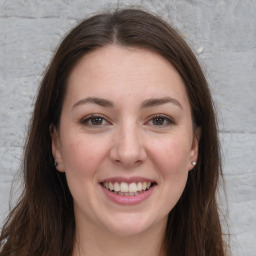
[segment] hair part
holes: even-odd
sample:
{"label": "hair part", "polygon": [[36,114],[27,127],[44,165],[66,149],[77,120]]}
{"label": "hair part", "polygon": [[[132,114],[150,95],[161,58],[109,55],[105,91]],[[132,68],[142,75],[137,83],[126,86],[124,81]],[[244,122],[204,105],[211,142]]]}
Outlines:
{"label": "hair part", "polygon": [[20,200],[9,216],[2,230],[0,241],[0,256],[17,254],[22,255],[72,255],[75,236],[75,221],[73,209],[73,200],[69,190],[64,173],[58,173],[53,164],[54,160],[51,151],[51,138],[49,129],[52,125],[58,127],[69,77],[72,71],[82,57],[88,53],[102,47],[109,45],[115,45],[147,49],[161,55],[174,66],[184,81],[192,112],[194,124],[201,128],[197,166],[189,173],[188,180],[184,191],[179,201],[169,215],[163,247],[167,255],[191,256],[222,256],[226,255],[216,199],[216,193],[222,171],[216,120],[211,95],[205,77],[195,56],[189,47],[176,30],[159,18],[144,11],[131,9],[125,9],[109,13],[97,15],[83,21],[70,32],[61,43],[50,64],[45,74],[40,87],[31,122],[25,149],[24,164],[23,168],[25,188]]}

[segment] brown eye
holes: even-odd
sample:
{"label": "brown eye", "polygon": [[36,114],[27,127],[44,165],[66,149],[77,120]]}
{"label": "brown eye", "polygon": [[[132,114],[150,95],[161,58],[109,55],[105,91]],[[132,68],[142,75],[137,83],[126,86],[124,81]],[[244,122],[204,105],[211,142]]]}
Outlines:
{"label": "brown eye", "polygon": [[165,118],[159,117],[155,117],[157,118],[153,118],[153,120],[152,120],[154,125],[163,125],[165,121]]}
{"label": "brown eye", "polygon": [[80,122],[84,125],[92,127],[95,126],[101,126],[108,125],[109,123],[104,117],[96,115],[91,115],[89,116],[84,118],[84,119]]}
{"label": "brown eye", "polygon": [[158,116],[154,116],[149,122],[149,124],[156,126],[167,126],[175,123],[168,117],[167,116],[157,115]]}
{"label": "brown eye", "polygon": [[103,122],[103,118],[99,117],[94,117],[90,119],[91,124],[94,125],[102,125]]}

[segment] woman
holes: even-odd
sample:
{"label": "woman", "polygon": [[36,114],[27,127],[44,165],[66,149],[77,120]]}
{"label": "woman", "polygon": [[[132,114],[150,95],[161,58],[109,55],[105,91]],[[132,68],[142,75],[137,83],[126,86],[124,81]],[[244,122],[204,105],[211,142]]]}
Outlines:
{"label": "woman", "polygon": [[149,255],[173,256],[190,255],[226,255],[216,200],[216,192],[221,172],[219,146],[213,104],[205,78],[195,57],[188,46],[176,31],[159,18],[142,11],[129,9],[95,16],[82,22],[69,33],[59,47],[48,68],[41,85],[36,103],[26,146],[24,165],[25,189],[18,204],[11,213],[2,230],[0,255]]}

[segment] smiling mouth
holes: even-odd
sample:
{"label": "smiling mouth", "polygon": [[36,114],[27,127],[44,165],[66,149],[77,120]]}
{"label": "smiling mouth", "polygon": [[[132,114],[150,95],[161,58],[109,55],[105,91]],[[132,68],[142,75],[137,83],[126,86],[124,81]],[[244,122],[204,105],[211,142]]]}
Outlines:
{"label": "smiling mouth", "polygon": [[140,194],[145,192],[157,184],[154,182],[147,182],[143,181],[145,182],[133,182],[129,183],[123,182],[103,182],[99,184],[111,192],[117,194],[121,196],[136,196]]}

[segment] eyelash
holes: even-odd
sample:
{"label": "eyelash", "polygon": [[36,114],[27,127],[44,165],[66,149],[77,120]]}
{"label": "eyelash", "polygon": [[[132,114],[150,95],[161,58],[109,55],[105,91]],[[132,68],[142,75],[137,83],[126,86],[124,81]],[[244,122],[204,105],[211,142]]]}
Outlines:
{"label": "eyelash", "polygon": [[[81,120],[81,123],[84,125],[91,127],[103,126],[107,124],[103,124],[102,123],[102,122],[106,122],[108,124],[111,124],[105,117],[99,114],[94,114],[87,116]],[[169,117],[165,115],[161,114],[157,114],[152,116],[151,116],[149,120],[146,123],[146,124],[152,122],[157,121],[157,119],[161,120],[163,121],[159,124],[156,124],[152,123],[153,126],[160,126],[164,127],[175,124],[175,122]],[[100,124],[93,124],[92,122],[96,120],[97,118],[101,120],[101,122]]]}

